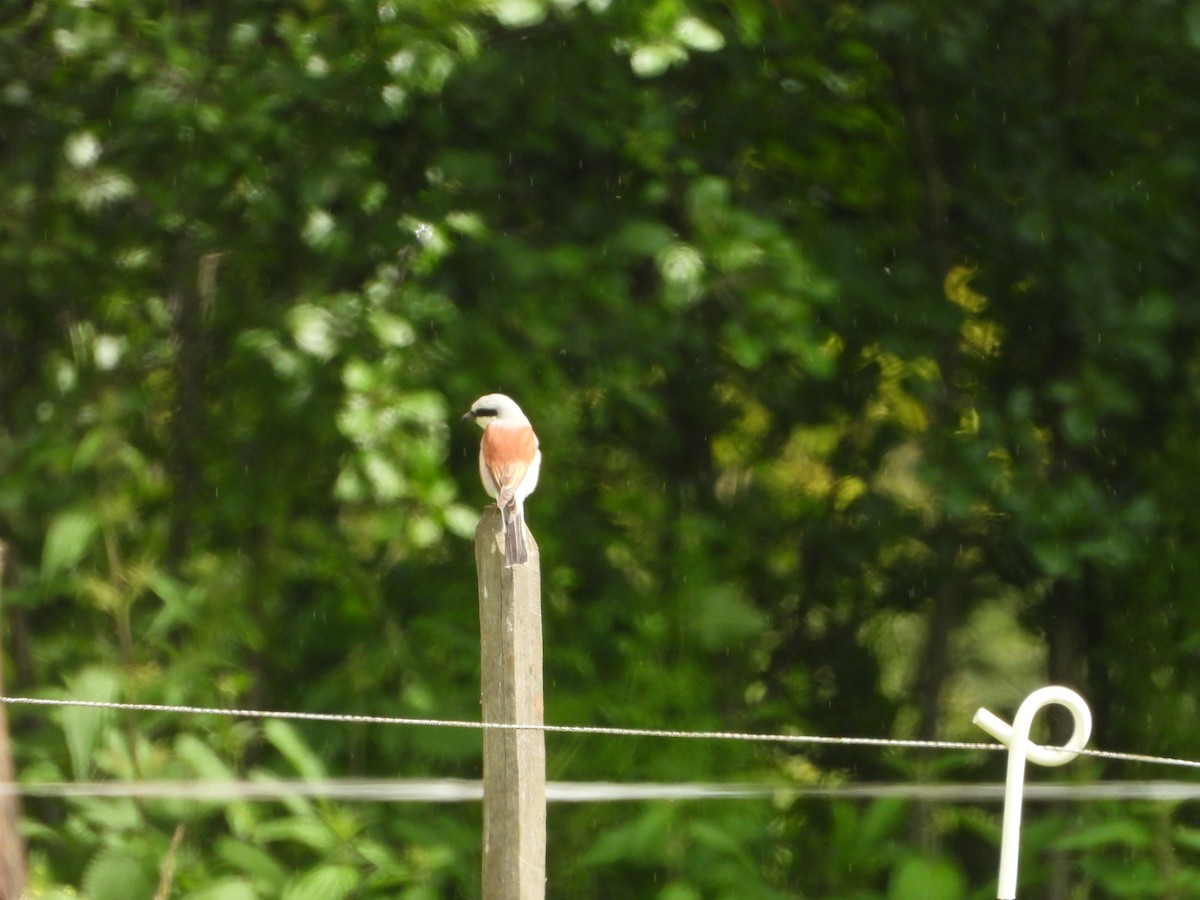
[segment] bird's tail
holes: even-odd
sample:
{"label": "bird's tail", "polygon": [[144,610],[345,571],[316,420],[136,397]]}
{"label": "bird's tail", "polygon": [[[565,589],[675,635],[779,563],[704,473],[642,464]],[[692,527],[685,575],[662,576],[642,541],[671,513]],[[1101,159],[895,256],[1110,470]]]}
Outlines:
{"label": "bird's tail", "polygon": [[506,566],[510,567],[516,564],[525,564],[528,560],[528,551],[525,536],[525,527],[523,517],[523,511],[515,502],[503,507],[505,539],[505,556]]}

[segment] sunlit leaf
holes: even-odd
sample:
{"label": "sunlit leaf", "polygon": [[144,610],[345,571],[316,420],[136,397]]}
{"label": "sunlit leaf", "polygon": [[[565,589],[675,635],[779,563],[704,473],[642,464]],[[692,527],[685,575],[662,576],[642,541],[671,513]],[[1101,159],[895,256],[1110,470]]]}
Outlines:
{"label": "sunlit leaf", "polygon": [[268,719],[263,726],[263,733],[268,740],[284,757],[291,765],[300,777],[313,780],[325,777],[325,767],[321,760],[303,740],[299,732],[290,723],[276,719]]}
{"label": "sunlit leaf", "polygon": [[78,564],[88,552],[99,528],[99,522],[94,511],[88,508],[76,508],[59,513],[51,522],[46,534],[42,557],[42,574],[47,577],[55,575]]}
{"label": "sunlit leaf", "polygon": [[197,890],[189,892],[189,898],[196,900],[259,900],[261,895],[255,889],[252,882],[246,879],[235,877],[220,877],[208,882]]}
{"label": "sunlit leaf", "polygon": [[944,289],[947,299],[969,313],[977,314],[982,312],[987,306],[987,298],[974,290],[971,286],[971,282],[977,272],[975,268],[961,265],[951,268],[944,278]]}
{"label": "sunlit leaf", "polygon": [[693,49],[708,52],[712,52],[724,48],[725,40],[720,31],[695,16],[684,16],[676,24],[674,31],[675,36],[684,44]]}
{"label": "sunlit leaf", "polygon": [[633,72],[637,75],[644,78],[650,78],[660,75],[673,65],[686,59],[686,53],[678,44],[670,43],[653,43],[637,47],[630,56],[630,62]]}
{"label": "sunlit leaf", "polygon": [[[99,742],[102,731],[113,714],[111,710],[93,707],[65,706],[59,712],[71,762],[71,768],[77,780],[85,780],[94,769],[93,753]],[[118,697],[120,681],[117,675],[109,669],[93,666],[79,672],[67,681],[65,694],[72,699],[101,702],[114,702]]]}
{"label": "sunlit leaf", "polygon": [[546,14],[546,8],[543,0],[491,0],[491,9],[497,20],[502,24],[511,28],[527,27],[536,24],[544,19]]}
{"label": "sunlit leaf", "polygon": [[217,853],[228,865],[249,875],[255,883],[278,891],[287,879],[289,873],[285,867],[261,846],[228,838],[221,838],[217,844]]}
{"label": "sunlit leaf", "polygon": [[901,863],[890,880],[887,896],[889,900],[959,900],[967,895],[967,883],[959,867],[945,860],[925,858],[910,858]]}
{"label": "sunlit leaf", "polygon": [[95,900],[127,900],[131,896],[151,896],[156,886],[153,870],[149,871],[144,861],[137,859],[124,850],[116,847],[101,850],[89,863],[82,878],[82,885],[88,898]]}

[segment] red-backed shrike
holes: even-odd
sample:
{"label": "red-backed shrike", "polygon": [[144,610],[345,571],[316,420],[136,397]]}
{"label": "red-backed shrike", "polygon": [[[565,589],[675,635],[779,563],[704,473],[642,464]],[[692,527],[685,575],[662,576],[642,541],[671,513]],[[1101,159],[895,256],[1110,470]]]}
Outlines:
{"label": "red-backed shrike", "polygon": [[538,481],[541,459],[538,440],[528,419],[514,400],[502,394],[489,394],[477,399],[463,418],[473,419],[484,429],[479,456],[479,472],[484,488],[502,511],[505,531],[505,566],[526,563],[528,559],[523,512],[524,499],[534,491]]}

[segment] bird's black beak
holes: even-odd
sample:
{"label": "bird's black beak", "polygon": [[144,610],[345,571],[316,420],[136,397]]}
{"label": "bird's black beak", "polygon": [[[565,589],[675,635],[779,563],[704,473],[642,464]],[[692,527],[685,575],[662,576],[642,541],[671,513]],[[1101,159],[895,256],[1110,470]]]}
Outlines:
{"label": "bird's black beak", "polygon": [[476,418],[477,414],[474,410],[470,410],[461,417],[462,420],[468,420]]}

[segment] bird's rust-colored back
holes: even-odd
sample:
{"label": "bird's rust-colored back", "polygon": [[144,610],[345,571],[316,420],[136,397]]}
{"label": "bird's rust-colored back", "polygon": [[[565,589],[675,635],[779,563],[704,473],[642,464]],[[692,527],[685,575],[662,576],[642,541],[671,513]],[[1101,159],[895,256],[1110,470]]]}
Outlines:
{"label": "bird's rust-colored back", "polygon": [[511,501],[515,489],[520,483],[537,452],[537,439],[530,427],[509,428],[493,423],[485,429],[481,444],[481,455],[484,466],[496,489],[497,504],[503,507]]}

